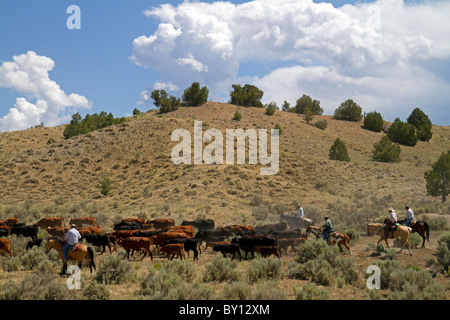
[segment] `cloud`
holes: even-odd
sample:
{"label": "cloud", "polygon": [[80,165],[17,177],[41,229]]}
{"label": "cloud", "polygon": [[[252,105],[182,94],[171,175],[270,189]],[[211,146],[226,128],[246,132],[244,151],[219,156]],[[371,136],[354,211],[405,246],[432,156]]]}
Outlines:
{"label": "cloud", "polygon": [[[68,95],[64,92],[56,82],[50,79],[49,72],[54,68],[55,64],[53,60],[47,57],[38,55],[32,51],[13,57],[13,61],[4,61],[0,67],[0,88],[11,88],[21,94],[27,95],[27,97],[21,97],[17,98],[14,107],[10,108],[8,113],[0,119],[0,131],[8,131],[25,129],[40,123],[44,122],[45,125],[52,126],[60,124],[71,118],[66,109],[73,111],[79,108],[90,108],[91,104],[84,96],[72,93]],[[35,100],[34,103],[29,100]]]}
{"label": "cloud", "polygon": [[[439,104],[450,96],[436,90],[448,88],[448,80],[428,69],[427,65],[432,61],[448,62],[450,58],[450,20],[445,16],[450,10],[450,1],[441,1],[406,4],[401,0],[380,0],[370,3],[363,3],[335,8],[330,3],[315,3],[311,0],[255,0],[239,4],[224,2],[203,3],[186,1],[176,6],[166,4],[144,11],[145,16],[161,21],[154,34],[137,38],[133,41],[133,54],[130,58],[135,64],[153,69],[161,75],[161,82],[172,83],[179,88],[185,88],[195,81],[199,81],[208,86],[211,96],[216,97],[227,95],[233,82],[250,80],[261,85],[265,100],[281,102],[290,99],[292,103],[304,93],[327,103],[327,108],[334,110],[344,99],[358,97],[373,108],[393,114],[399,107],[404,111],[409,103]],[[253,74],[240,74],[240,68],[251,66]],[[416,105],[408,105],[411,110]]]}

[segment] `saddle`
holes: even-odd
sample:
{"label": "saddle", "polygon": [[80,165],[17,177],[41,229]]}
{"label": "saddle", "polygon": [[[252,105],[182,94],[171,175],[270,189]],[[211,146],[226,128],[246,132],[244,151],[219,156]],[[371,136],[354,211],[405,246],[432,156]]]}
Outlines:
{"label": "saddle", "polygon": [[75,252],[81,244],[79,243],[77,243],[69,247],[68,251],[71,252]]}

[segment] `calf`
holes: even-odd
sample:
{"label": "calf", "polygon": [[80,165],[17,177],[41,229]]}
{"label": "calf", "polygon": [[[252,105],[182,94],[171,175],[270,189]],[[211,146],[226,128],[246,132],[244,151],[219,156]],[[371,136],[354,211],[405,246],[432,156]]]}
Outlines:
{"label": "calf", "polygon": [[[144,250],[144,255],[142,259],[144,259],[148,251],[152,261],[153,259],[153,254],[152,256],[151,246],[153,243],[151,239],[152,238],[138,237],[129,237],[125,239],[120,239],[118,240],[118,244],[124,248],[127,253],[127,257],[129,261],[130,259],[129,254],[132,249],[133,251],[140,250]],[[132,257],[134,257],[134,252],[132,252]]]}
{"label": "calf", "polygon": [[26,246],[26,250],[28,250],[35,246],[41,246],[43,239],[36,239],[38,240],[30,241],[28,242]]}
{"label": "calf", "polygon": [[198,242],[196,239],[192,238],[186,238],[182,239],[175,239],[169,240],[164,243],[164,245],[168,244],[181,243],[184,245],[184,249],[188,254],[189,257],[189,251],[193,250],[192,251],[194,252],[194,256],[193,261],[198,260],[198,251],[197,246],[198,248]]}
{"label": "calf", "polygon": [[168,244],[163,246],[158,250],[162,253],[165,253],[168,259],[169,259],[169,256],[172,255],[170,259],[171,260],[173,260],[174,257],[177,253],[179,256],[181,261],[183,256],[185,259],[185,254],[184,245],[181,243],[174,243],[172,244]]}
{"label": "calf", "polygon": [[240,262],[241,260],[241,256],[240,249],[238,244],[232,244],[234,243],[229,244],[223,243],[224,244],[220,244],[214,245],[213,250],[213,252],[217,251],[222,253],[225,258],[227,253],[233,254],[231,260],[233,260],[235,256],[236,252],[239,256]]}
{"label": "calf", "polygon": [[277,246],[258,246],[256,247],[255,248],[255,252],[259,253],[264,258],[271,255],[274,255],[280,258],[281,254],[280,248]]}

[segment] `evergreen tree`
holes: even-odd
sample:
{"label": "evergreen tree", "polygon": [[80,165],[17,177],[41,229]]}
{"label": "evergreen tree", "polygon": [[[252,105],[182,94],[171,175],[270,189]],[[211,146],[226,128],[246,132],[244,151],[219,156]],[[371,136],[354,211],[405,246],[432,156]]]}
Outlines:
{"label": "evergreen tree", "polygon": [[362,108],[356,103],[351,99],[349,99],[344,102],[336,109],[334,113],[334,117],[339,120],[355,121],[356,122],[361,120],[362,118]]}
{"label": "evergreen tree", "polygon": [[310,112],[313,116],[316,115],[320,115],[323,113],[323,109],[320,106],[320,101],[316,100],[314,100],[309,96],[305,94],[303,96],[296,101],[295,112],[301,114],[305,114],[306,111]]}
{"label": "evergreen tree", "polygon": [[388,136],[383,136],[380,141],[374,144],[373,157],[373,161],[386,162],[400,162],[400,156],[401,150],[400,146],[396,145],[392,143]]}
{"label": "evergreen tree", "polygon": [[329,153],[329,159],[332,160],[344,161],[349,162],[350,160],[345,143],[341,140],[337,138],[334,143],[331,147]]}
{"label": "evergreen tree", "polygon": [[264,107],[261,101],[260,101],[264,93],[264,92],[260,90],[255,86],[247,84],[243,87],[239,85],[233,84],[232,86],[233,90],[230,94],[231,99],[230,102],[232,104],[241,106],[245,106]]}
{"label": "evergreen tree", "polygon": [[417,138],[422,141],[428,141],[431,139],[432,135],[432,124],[430,120],[426,114],[420,109],[419,108],[415,108],[411,114],[407,119],[407,123],[413,125],[416,129]]}
{"label": "evergreen tree", "polygon": [[393,124],[389,128],[387,132],[388,137],[390,138],[392,142],[398,143],[402,145],[409,146],[415,146],[417,142],[417,137],[414,126],[410,124],[403,122],[398,118],[396,118]]}
{"label": "evergreen tree", "polygon": [[169,96],[167,92],[164,90],[154,90],[151,94],[151,98],[153,99],[154,105],[160,109],[160,113],[165,113],[177,110],[180,107],[181,103],[181,99],[175,97],[171,95]]}
{"label": "evergreen tree", "polygon": [[367,114],[364,120],[364,127],[368,129],[369,130],[376,132],[380,132],[383,128],[384,124],[381,114],[375,111],[374,111]]}
{"label": "evergreen tree", "polygon": [[209,92],[208,88],[205,86],[201,88],[199,82],[194,82],[191,86],[185,90],[183,96],[182,95],[183,102],[185,102],[190,105],[194,106],[198,106],[204,103],[206,103],[208,98]]}
{"label": "evergreen tree", "polygon": [[426,182],[427,193],[432,196],[442,196],[442,202],[446,202],[446,197],[450,192],[450,150],[446,153],[442,153],[438,160],[432,165],[432,169],[424,173]]}

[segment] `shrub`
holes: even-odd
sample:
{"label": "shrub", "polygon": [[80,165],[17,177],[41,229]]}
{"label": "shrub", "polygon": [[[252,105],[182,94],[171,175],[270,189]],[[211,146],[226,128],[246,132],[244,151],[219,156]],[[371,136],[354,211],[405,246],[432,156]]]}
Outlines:
{"label": "shrub", "polygon": [[64,282],[61,282],[57,274],[36,272],[28,275],[20,282],[10,280],[1,286],[0,295],[0,300],[69,300],[71,296]]}
{"label": "shrub", "polygon": [[284,291],[278,288],[277,289],[276,283],[275,283],[271,281],[267,281],[265,282],[261,282],[256,285],[256,288],[254,288],[251,295],[250,296],[250,300],[256,300],[260,301],[265,300],[285,300],[288,298],[288,294]]}
{"label": "shrub", "polygon": [[374,111],[367,114],[364,120],[364,127],[369,130],[376,132],[381,132],[382,128],[383,130],[384,123],[383,119],[380,113]]}
{"label": "shrub", "polygon": [[295,112],[301,114],[306,114],[307,109],[312,116],[316,115],[320,115],[323,113],[323,109],[320,106],[320,101],[316,100],[314,100],[309,96],[305,94],[303,94],[303,96],[299,98],[296,102],[296,106],[294,108]]}
{"label": "shrub", "polygon": [[221,253],[217,253],[214,258],[213,261],[209,262],[205,265],[205,270],[203,280],[206,282],[216,281],[221,282],[231,281],[235,281],[239,280],[240,276],[239,272],[236,268],[237,266],[237,262],[226,259]]}
{"label": "shrub", "polygon": [[205,86],[201,88],[199,82],[194,82],[191,86],[185,90],[183,96],[182,95],[183,102],[185,102],[193,106],[198,106],[204,103],[206,103],[208,98],[209,92],[208,88]]}
{"label": "shrub", "polygon": [[360,121],[362,118],[362,108],[356,103],[353,100],[349,99],[344,102],[336,109],[334,113],[334,117],[339,120],[356,121]]}
{"label": "shrub", "polygon": [[181,104],[181,100],[171,95],[169,96],[167,92],[164,90],[155,90],[151,93],[151,97],[153,100],[154,105],[159,108],[160,112],[161,113],[165,113],[177,110],[180,106]]}
{"label": "shrub", "polygon": [[87,300],[110,300],[110,296],[111,296],[110,292],[106,286],[105,284],[99,284],[95,281],[93,281],[83,290],[82,297]]}
{"label": "shrub", "polygon": [[173,300],[196,300],[194,301],[203,300],[208,300],[212,299],[214,291],[213,287],[207,286],[197,281],[193,283],[188,283],[182,282],[175,286],[170,288],[167,295],[164,299]]}
{"label": "shrub", "polygon": [[449,270],[450,262],[450,233],[446,232],[448,233],[444,233],[438,241],[438,246],[436,252],[437,259],[437,263],[447,272]]}
{"label": "shrub", "polygon": [[410,124],[403,122],[398,118],[396,118],[393,124],[388,128],[387,134],[391,141],[402,145],[409,146],[415,146],[417,142],[417,137],[414,126]]}
{"label": "shrub", "polygon": [[349,162],[350,160],[345,143],[341,140],[337,138],[334,143],[331,147],[329,153],[329,159],[332,160],[344,161]]}
{"label": "shrub", "polygon": [[251,263],[248,273],[249,281],[251,284],[259,280],[279,280],[282,276],[281,263],[280,259],[276,258],[255,258]]}
{"label": "shrub", "polygon": [[264,93],[264,92],[260,90],[255,86],[247,84],[243,87],[239,85],[233,84],[232,86],[233,90],[230,94],[231,99],[230,102],[232,104],[242,106],[248,106],[263,107],[262,101],[260,101]]}
{"label": "shrub", "polygon": [[326,129],[328,124],[327,120],[319,120],[313,124],[316,127],[322,130],[325,130]]}
{"label": "shrub", "polygon": [[400,162],[400,158],[401,150],[400,146],[396,145],[392,143],[388,136],[383,136],[380,141],[374,144],[374,148],[372,152],[372,160],[380,162]]}
{"label": "shrub", "polygon": [[105,195],[105,196],[110,192],[112,188],[112,184],[109,178],[105,177],[102,182],[101,185],[101,194]]}
{"label": "shrub", "polygon": [[389,285],[391,292],[388,297],[395,300],[439,300],[446,299],[446,294],[442,287],[434,281],[434,280],[428,271],[422,270],[417,271],[411,268],[407,269],[400,268],[400,269],[394,271],[390,274]]}
{"label": "shrub", "polygon": [[242,114],[238,111],[240,110],[236,110],[235,114],[234,115],[233,120],[240,121],[242,118]]}
{"label": "shrub", "polygon": [[407,119],[407,123],[412,125],[416,128],[417,138],[422,141],[429,141],[432,137],[432,124],[430,120],[426,114],[420,109],[419,108],[415,108],[411,114]]}
{"label": "shrub", "polygon": [[242,281],[236,281],[225,285],[221,293],[222,299],[227,300],[248,300],[252,290],[251,286],[247,283]]}
{"label": "shrub", "polygon": [[116,255],[112,256],[109,256],[102,259],[99,265],[97,272],[94,279],[100,283],[109,284],[119,284],[123,283],[128,279],[131,269],[131,265],[127,262],[123,261],[120,255]]}
{"label": "shrub", "polygon": [[276,123],[278,124],[276,124],[274,129],[278,129],[280,137],[282,135],[283,131],[283,130],[280,124]]}
{"label": "shrub", "polygon": [[266,110],[265,113],[267,115],[273,115],[278,108],[276,102],[270,102],[270,103],[265,105]]}
{"label": "shrub", "polygon": [[307,282],[302,288],[302,289],[295,292],[295,299],[298,300],[328,300],[330,296],[330,294],[328,290],[320,288],[314,283],[310,282]]}

